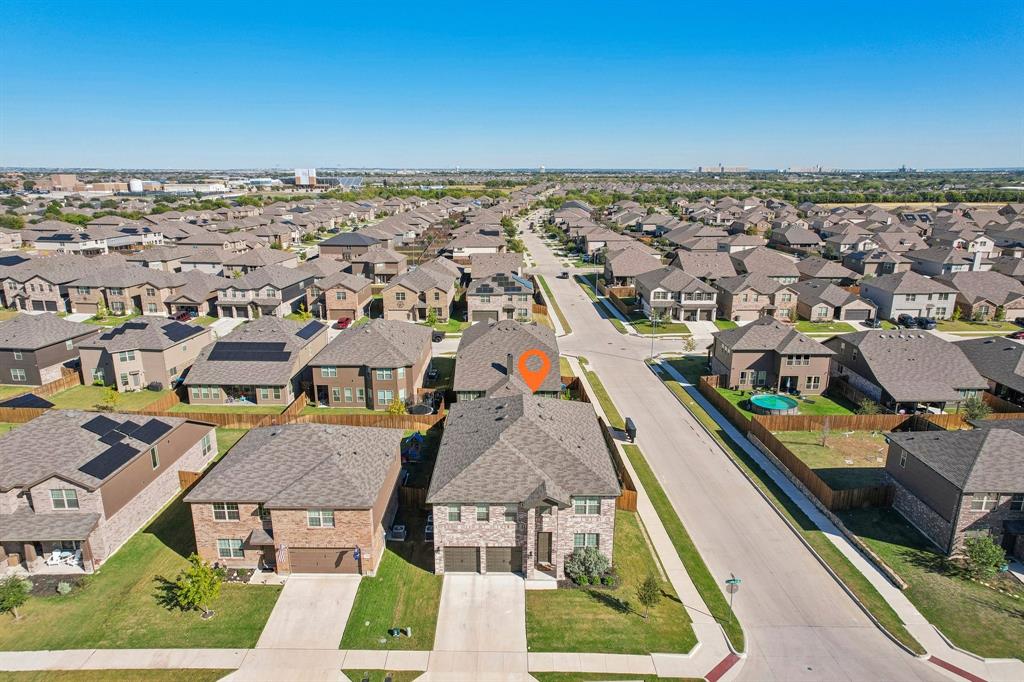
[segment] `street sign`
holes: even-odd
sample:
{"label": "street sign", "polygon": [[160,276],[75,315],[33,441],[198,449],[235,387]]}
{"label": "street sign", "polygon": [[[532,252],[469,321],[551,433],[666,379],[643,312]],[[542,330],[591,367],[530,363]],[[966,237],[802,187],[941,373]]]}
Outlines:
{"label": "street sign", "polygon": [[730,608],[732,608],[733,602],[733,595],[739,591],[742,580],[731,574],[730,578],[725,580],[726,588],[727,593],[730,595]]}

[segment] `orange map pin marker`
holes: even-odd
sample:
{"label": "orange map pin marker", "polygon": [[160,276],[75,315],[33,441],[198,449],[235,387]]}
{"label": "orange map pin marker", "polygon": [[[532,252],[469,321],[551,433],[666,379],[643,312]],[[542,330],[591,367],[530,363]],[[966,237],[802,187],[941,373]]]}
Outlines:
{"label": "orange map pin marker", "polygon": [[[532,392],[536,392],[544,381],[551,368],[551,362],[547,355],[544,351],[537,349],[531,349],[520,355],[517,365],[520,374],[525,382]],[[531,370],[526,361],[534,357],[540,358],[540,367],[536,370]]]}

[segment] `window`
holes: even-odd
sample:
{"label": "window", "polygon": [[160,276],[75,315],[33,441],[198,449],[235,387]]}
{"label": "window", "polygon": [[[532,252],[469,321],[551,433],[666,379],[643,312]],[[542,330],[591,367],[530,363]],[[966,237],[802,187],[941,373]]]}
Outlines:
{"label": "window", "polygon": [[906,294],[904,299],[908,302],[911,302],[916,301],[916,294]]}
{"label": "window", "polygon": [[90,288],[88,287],[77,287],[77,291],[79,295],[87,296],[90,292]]}
{"label": "window", "polygon": [[277,292],[275,289],[271,288],[267,288],[264,293],[266,298],[274,298],[277,296]]}
{"label": "window", "polygon": [[808,366],[810,362],[810,355],[789,355],[786,359],[786,364],[790,366]]}
{"label": "window", "polygon": [[518,508],[514,505],[509,505],[505,507],[504,518],[505,521],[514,523],[517,522],[518,516]]}
{"label": "window", "polygon": [[150,451],[150,456],[152,468],[155,469],[159,468],[160,464],[158,450],[155,446]]}
{"label": "window", "polygon": [[23,358],[23,352],[21,351],[13,351],[13,356],[14,360],[22,360]]}
{"label": "window", "polygon": [[792,295],[787,293],[783,293],[785,294],[781,294],[780,298],[782,303],[788,303],[792,301]]}
{"label": "window", "polygon": [[150,297],[154,297],[156,294],[155,289],[150,287],[146,289],[146,296]]}
{"label": "window", "polygon": [[739,375],[739,385],[745,385],[750,383],[750,377],[753,372],[741,371]]}
{"label": "window", "polygon": [[489,521],[489,506],[484,504],[476,504],[476,521]]}
{"label": "window", "polygon": [[344,402],[352,402],[353,398],[352,389],[347,387],[344,390]]}
{"label": "window", "polygon": [[147,305],[147,309],[149,313],[156,313],[157,311],[157,307],[155,303],[148,303]]}
{"label": "window", "polygon": [[242,539],[218,539],[218,556],[221,558],[244,558],[243,543]]}
{"label": "window", "polygon": [[210,393],[209,388],[208,386],[202,386],[200,387],[201,391],[201,394],[202,398],[207,399],[211,398],[210,397]]}
{"label": "window", "polygon": [[436,291],[434,292],[433,293],[433,300],[435,301],[439,301],[440,299],[440,293]]}
{"label": "window", "polygon": [[129,375],[126,373],[121,373],[120,375],[120,379],[121,385],[125,387],[129,385]]}
{"label": "window", "polygon": [[109,288],[108,291],[109,294],[115,296],[119,296],[123,295],[123,289],[121,288]]}
{"label": "window", "polygon": [[971,510],[976,511],[990,511],[995,508],[998,500],[998,493],[986,492],[988,493],[975,493],[972,498],[971,505]]}
{"label": "window", "polygon": [[210,433],[205,434],[201,441],[201,448],[203,456],[207,455],[213,450],[212,443],[212,437]]}
{"label": "window", "polygon": [[342,301],[346,300],[347,296],[347,292],[346,292],[342,290],[337,290],[335,293],[335,297],[337,301]]}
{"label": "window", "polygon": [[401,303],[405,301],[406,295],[405,297],[405,292],[399,291],[395,293],[395,298],[396,302]]}
{"label": "window", "polygon": [[943,301],[947,301],[949,298],[949,293],[939,293],[937,296],[937,300]]}
{"label": "window", "polygon": [[574,509],[574,513],[578,515],[600,515],[600,499],[596,497],[572,497]]}
{"label": "window", "polygon": [[104,382],[104,373],[102,368],[94,368],[92,372],[92,378],[93,382]]}
{"label": "window", "polygon": [[270,510],[266,509],[262,503],[257,505],[256,515],[262,520],[270,519],[271,514]]}
{"label": "window", "polygon": [[1016,493],[1012,495],[1010,503],[1010,511],[1024,511],[1024,493]]}
{"label": "window", "polygon": [[581,548],[588,547],[599,548],[599,535],[595,533],[574,533],[574,548]]}
{"label": "window", "polygon": [[379,368],[375,370],[375,378],[378,380],[391,380],[393,377],[393,370],[390,368]]}
{"label": "window", "polygon": [[72,350],[74,346],[73,340],[66,340],[65,345],[66,349],[68,350]]}
{"label": "window", "polygon": [[807,376],[805,383],[805,388],[811,390],[816,390],[820,388],[820,384],[821,376]]}
{"label": "window", "polygon": [[77,491],[73,489],[54,489],[50,491],[51,500],[53,509],[62,510],[79,509],[79,502],[77,496]]}
{"label": "window", "polygon": [[12,382],[26,382],[26,373],[24,369],[16,368],[12,368],[10,371]]}
{"label": "window", "polygon": [[491,301],[490,296],[488,295],[482,295],[479,297],[481,303],[490,303]]}
{"label": "window", "polygon": [[120,362],[127,362],[135,360],[135,353],[133,349],[129,351],[120,351],[118,354],[118,358]]}
{"label": "window", "polygon": [[907,461],[907,455],[906,451],[901,451],[900,455],[899,464],[900,468],[905,468]]}
{"label": "window", "polygon": [[240,519],[238,503],[214,503],[212,506],[214,519],[218,521],[236,521]]}
{"label": "window", "polygon": [[191,397],[192,399],[196,399],[200,398],[200,388],[192,385],[191,390]]}
{"label": "window", "polygon": [[390,404],[393,400],[393,390],[377,390],[377,402],[384,405]]}
{"label": "window", "polygon": [[313,528],[334,528],[334,514],[333,510],[317,509],[307,510],[307,526]]}
{"label": "window", "polygon": [[448,522],[461,522],[461,506],[448,506],[447,510]]}
{"label": "window", "polygon": [[397,378],[400,379],[405,379],[406,372],[406,368],[404,367],[401,367],[397,368]]}
{"label": "window", "polygon": [[321,368],[321,376],[325,378],[337,377],[337,366],[325,366]]}
{"label": "window", "polygon": [[669,300],[669,292],[661,290],[652,292],[652,300]]}

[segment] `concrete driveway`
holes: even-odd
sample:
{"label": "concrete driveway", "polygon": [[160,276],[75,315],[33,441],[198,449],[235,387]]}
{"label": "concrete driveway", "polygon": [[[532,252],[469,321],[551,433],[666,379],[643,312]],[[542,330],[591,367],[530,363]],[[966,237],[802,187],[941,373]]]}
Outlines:
{"label": "concrete driveway", "polygon": [[338,649],[355,597],[360,579],[358,575],[294,575],[289,577],[257,644],[257,649]]}
{"label": "concrete driveway", "polygon": [[521,577],[511,574],[445,574],[444,579],[434,645],[434,651],[467,652],[526,652],[525,609],[525,582]]}
{"label": "concrete driveway", "polygon": [[218,318],[209,326],[214,332],[216,338],[221,338],[225,336],[242,324],[249,320],[242,318]]}

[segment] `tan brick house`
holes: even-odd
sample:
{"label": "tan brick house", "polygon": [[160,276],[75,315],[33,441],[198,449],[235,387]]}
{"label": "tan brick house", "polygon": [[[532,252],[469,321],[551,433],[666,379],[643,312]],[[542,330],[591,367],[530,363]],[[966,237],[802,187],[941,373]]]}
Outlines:
{"label": "tan brick house", "polygon": [[217,444],[213,426],[181,418],[60,410],[52,410],[0,437],[0,576],[4,571],[62,573],[92,572],[118,550],[122,544],[179,492],[179,471],[200,471],[216,456]]}
{"label": "tan brick house", "polygon": [[333,407],[365,408],[383,410],[394,401],[414,402],[430,362],[431,354],[431,331],[428,327],[397,321],[376,319],[364,325],[343,330],[309,362],[316,404]]}
{"label": "tan brick house", "polygon": [[363,276],[379,287],[388,284],[392,279],[408,270],[407,257],[387,248],[374,248],[358,254],[354,254],[348,259],[351,263],[352,272]]}
{"label": "tan brick house", "polygon": [[746,325],[713,333],[714,340],[708,351],[712,374],[718,375],[721,386],[742,389],[764,388],[774,391],[820,394],[828,387],[830,369],[834,352],[820,343],[798,332],[792,327],[766,316]]}
{"label": "tan brick house", "polygon": [[723,319],[739,322],[755,320],[766,315],[785,322],[796,322],[797,315],[798,296],[792,285],[785,285],[763,274],[755,273],[722,278],[715,281],[714,286],[717,290],[720,315]]}
{"label": "tan brick house", "polygon": [[274,569],[281,573],[332,573],[375,574],[385,548],[385,535],[397,510],[397,487],[401,466],[402,430],[315,424],[299,424],[253,429],[189,492],[184,501],[191,505],[197,552],[203,559],[228,567]]}
{"label": "tan brick house", "polygon": [[366,315],[372,298],[371,281],[361,275],[339,272],[323,278],[311,285],[307,291],[307,309],[316,316],[332,321],[344,319],[355,321]]}
{"label": "tan brick house", "polygon": [[448,321],[456,291],[456,284],[460,277],[460,272],[457,266],[447,258],[439,257],[412,270],[395,276],[382,290],[383,315],[386,320],[424,321],[432,311],[440,322]]}
{"label": "tan brick house", "polygon": [[532,395],[527,392],[455,403],[450,410],[427,497],[434,514],[434,572],[516,572],[528,578],[564,578],[564,561],[576,548],[594,547],[613,562],[615,503],[621,489],[594,410],[584,403]]}

